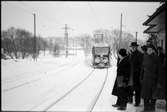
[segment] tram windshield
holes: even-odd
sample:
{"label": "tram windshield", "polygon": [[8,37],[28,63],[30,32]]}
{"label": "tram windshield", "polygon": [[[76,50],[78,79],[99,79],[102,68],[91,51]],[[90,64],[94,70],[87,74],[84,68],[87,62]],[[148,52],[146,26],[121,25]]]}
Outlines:
{"label": "tram windshield", "polygon": [[95,54],[98,54],[96,55],[100,54],[99,55],[102,54],[104,55],[109,53],[109,48],[107,47],[96,47],[95,50]]}

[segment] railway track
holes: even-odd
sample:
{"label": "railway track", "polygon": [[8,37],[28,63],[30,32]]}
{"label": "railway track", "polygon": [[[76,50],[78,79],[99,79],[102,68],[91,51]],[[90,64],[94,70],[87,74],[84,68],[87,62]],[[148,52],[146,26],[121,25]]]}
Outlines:
{"label": "railway track", "polygon": [[86,81],[92,74],[95,70],[94,68],[89,74],[88,72],[88,75],[82,80],[74,86],[67,92],[59,98],[54,102],[47,106],[44,110],[44,111],[48,111],[51,107],[55,106],[56,104],[62,100],[68,95],[72,92],[78,87]]}
{"label": "railway track", "polygon": [[[51,103],[44,109],[43,110],[43,111],[47,111],[48,110],[53,106],[55,105],[62,100],[67,96],[78,87],[83,83],[91,76],[94,71],[94,69],[90,71],[87,76],[78,83],[72,87],[69,91],[66,92],[60,97],[55,101]],[[43,103],[48,100],[50,99],[46,99],[44,100],[31,108],[30,111],[32,111],[36,108],[38,107]]]}
{"label": "railway track", "polygon": [[[65,93],[60,97],[53,102],[52,102],[47,106],[45,107],[43,111],[50,111],[51,108],[57,106],[55,105],[61,101],[71,93],[74,91],[80,86],[87,80],[88,80],[88,79],[95,71],[95,70],[94,68],[91,72],[90,70],[90,74],[89,72],[88,75],[78,83],[74,86],[68,91]],[[101,94],[103,90],[105,84],[107,80],[108,74],[108,69],[106,69],[107,73],[106,71],[105,77],[101,86],[97,93],[93,99],[90,105],[89,104],[88,112],[92,112]]]}
{"label": "railway track", "polygon": [[106,72],[105,78],[99,91],[92,104],[90,110],[90,112],[92,112],[98,100],[99,99],[102,92],[104,88],[106,81],[107,83],[108,72],[108,68],[107,70],[107,74]]}

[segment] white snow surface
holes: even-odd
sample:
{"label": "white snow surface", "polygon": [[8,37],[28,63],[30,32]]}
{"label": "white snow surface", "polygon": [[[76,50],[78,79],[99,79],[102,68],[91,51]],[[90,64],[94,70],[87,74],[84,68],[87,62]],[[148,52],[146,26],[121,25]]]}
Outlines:
{"label": "white snow surface", "polygon": [[[48,53],[40,55],[36,62],[30,58],[22,60],[23,59],[13,60],[1,60],[1,91],[1,109],[5,111],[43,111],[47,109],[47,111],[53,111],[60,112],[64,111],[69,112],[67,111],[73,112],[73,111],[77,112],[84,111],[86,112],[90,110],[96,99],[101,87],[104,82],[106,74],[107,69],[97,69],[92,72],[93,68],[91,66],[91,56],[86,56],[83,51],[78,51],[77,55],[69,56],[67,59],[65,56],[55,57]],[[108,70],[108,76],[102,92],[93,109],[93,112],[123,112],[116,109],[112,107],[112,104],[115,104],[117,98],[111,94],[115,80],[116,74],[116,59],[112,56],[111,62],[111,66]],[[128,105],[126,112],[139,112],[143,107],[136,108],[129,104]],[[83,80],[84,79],[86,80],[78,86],[72,91],[68,95],[64,95],[68,92]],[[85,79],[90,73],[91,72],[93,73],[86,79]],[[62,96],[62,98],[59,102],[59,100]]]}

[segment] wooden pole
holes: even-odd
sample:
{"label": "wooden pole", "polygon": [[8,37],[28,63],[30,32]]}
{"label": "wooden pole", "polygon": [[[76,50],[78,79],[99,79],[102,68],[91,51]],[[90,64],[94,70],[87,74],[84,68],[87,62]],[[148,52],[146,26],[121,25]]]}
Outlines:
{"label": "wooden pole", "polygon": [[33,57],[35,62],[36,58],[36,14],[35,13],[33,14],[34,18],[34,55],[33,53],[34,56]]}

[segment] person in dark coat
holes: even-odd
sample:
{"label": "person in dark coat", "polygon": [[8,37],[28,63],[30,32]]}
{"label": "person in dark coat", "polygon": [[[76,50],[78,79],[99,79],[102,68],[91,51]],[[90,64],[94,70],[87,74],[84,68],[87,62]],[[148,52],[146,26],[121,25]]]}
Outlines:
{"label": "person in dark coat", "polygon": [[130,76],[132,76],[133,82],[133,90],[135,93],[135,104],[133,105],[138,106],[140,105],[141,95],[141,90],[140,77],[141,71],[142,57],[142,53],[137,50],[138,46],[137,42],[132,42],[130,46],[131,50],[130,59],[130,63],[131,69],[130,67],[131,73],[130,71]]}
{"label": "person in dark coat", "polygon": [[141,48],[143,52],[143,54],[147,54],[147,45],[143,45],[142,47],[141,45]]}
{"label": "person in dark coat", "polygon": [[[159,55],[158,54],[160,64],[159,65],[159,72],[156,85],[157,85],[155,90],[153,94],[153,98],[157,100],[160,99],[165,99],[166,101],[167,102],[167,82],[166,67],[166,58],[164,53],[164,59]],[[167,103],[166,104],[166,110],[167,108]]]}
{"label": "person in dark coat", "polygon": [[[163,50],[162,47],[158,47],[157,50],[158,48],[158,56],[160,60],[160,66],[161,64],[160,69],[160,71],[158,79],[157,86],[161,88],[166,92],[166,87],[167,89],[166,85],[167,81],[166,80],[166,58],[164,52],[163,54]],[[166,99],[167,101],[167,98],[165,95]],[[164,94],[167,95],[167,93]]]}
{"label": "person in dark coat", "polygon": [[144,69],[144,73],[142,78],[141,79],[142,88],[141,92],[141,96],[144,100],[144,111],[150,111],[155,110],[155,102],[156,100],[152,98],[153,94],[153,93],[157,85],[157,82],[159,70],[159,59],[157,55],[155,55],[155,53],[156,51],[154,46],[153,45],[149,45],[148,47],[147,45],[147,54],[145,55],[144,56],[142,65]]}
{"label": "person in dark coat", "polygon": [[[142,55],[142,64],[143,62],[145,55],[147,55],[147,45],[143,45],[142,47],[141,45]],[[144,69],[142,65],[141,68],[140,78],[143,79],[144,73]]]}
{"label": "person in dark coat", "polygon": [[[128,103],[132,104],[133,102],[133,78],[131,74],[130,74],[129,78],[129,82],[127,87],[128,93]],[[130,62],[130,54],[129,52],[127,57],[129,58],[129,64]]]}
{"label": "person in dark coat", "polygon": [[158,47],[157,49],[158,51],[158,55],[160,59],[160,63],[162,63],[163,64],[165,56],[162,50],[163,50],[162,47]]}
{"label": "person in dark coat", "polygon": [[130,71],[130,67],[129,58],[128,58],[126,53],[126,49],[120,49],[118,53],[119,59],[118,57],[117,70],[117,75],[116,79],[112,93],[113,95],[117,96],[117,100],[116,104],[112,105],[115,107],[118,107],[118,110],[125,110],[127,105],[127,97],[128,95],[127,88],[126,88],[128,84]]}

